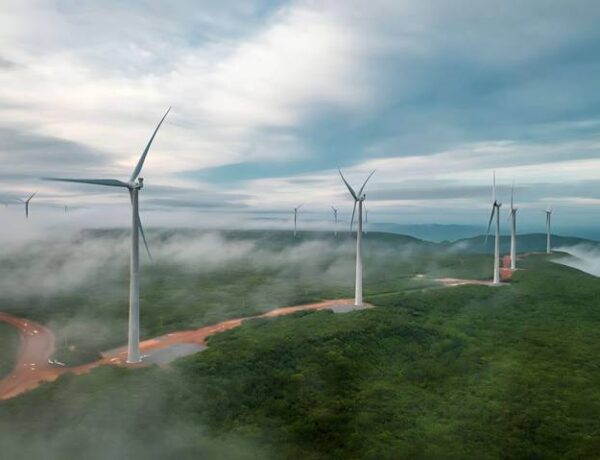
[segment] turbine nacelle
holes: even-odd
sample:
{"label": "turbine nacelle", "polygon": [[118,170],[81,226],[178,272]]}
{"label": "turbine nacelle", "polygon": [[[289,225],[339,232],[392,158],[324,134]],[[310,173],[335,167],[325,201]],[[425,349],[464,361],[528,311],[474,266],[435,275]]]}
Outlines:
{"label": "turbine nacelle", "polygon": [[140,177],[136,180],[138,181],[132,181],[128,183],[128,188],[132,190],[135,189],[139,190],[143,188],[143,181],[144,181],[143,177]]}

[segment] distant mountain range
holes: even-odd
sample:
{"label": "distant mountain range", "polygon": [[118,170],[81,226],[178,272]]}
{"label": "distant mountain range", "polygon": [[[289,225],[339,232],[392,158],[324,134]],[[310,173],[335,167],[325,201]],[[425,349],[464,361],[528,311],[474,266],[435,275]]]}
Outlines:
{"label": "distant mountain range", "polygon": [[[447,250],[459,252],[484,253],[494,253],[494,238],[491,234],[486,243],[486,237],[480,233],[474,236],[452,240],[448,237],[441,241],[441,235],[447,236],[471,229],[480,230],[474,227],[455,225],[418,225],[406,226],[391,224],[396,231],[374,231],[370,229],[365,235],[365,244],[378,243],[396,245],[408,245],[425,250]],[[216,231],[220,232],[226,239],[241,240],[251,239],[271,246],[276,245],[284,247],[293,242],[300,243],[304,241],[319,239],[342,241],[349,236],[347,232],[339,232],[338,237],[334,237],[331,231],[299,231],[297,239],[293,237],[292,231],[286,230],[206,230],[189,228],[181,229],[156,229],[149,229],[150,237],[162,239],[174,234],[188,235]],[[518,234],[517,245],[517,252],[541,252],[546,250],[546,233],[541,233]],[[561,236],[552,234],[552,248],[556,250],[562,247],[585,246],[592,248],[600,248],[600,242],[580,237]],[[119,234],[126,235],[128,230],[112,228],[114,229],[91,229],[82,231],[82,236],[87,235],[98,237]],[[507,254],[510,250],[510,239],[509,235],[502,235],[501,240],[501,254]],[[397,232],[402,228],[412,227],[413,234],[406,234]]]}
{"label": "distant mountain range", "polygon": [[460,239],[474,237],[485,232],[485,228],[483,227],[468,225],[446,224],[407,224],[385,223],[369,223],[369,230],[374,231],[401,234],[415,237],[423,240],[435,242],[450,241],[455,241]]}
{"label": "distant mountain range", "polygon": [[[481,235],[485,234],[485,227],[469,225],[443,224],[406,224],[384,223],[373,223],[369,225],[370,231],[386,232],[411,236],[423,240],[440,243],[444,242],[451,243],[456,243],[474,240],[473,247],[476,248],[482,244],[474,243],[479,239],[485,239]],[[573,237],[553,236],[553,246],[568,245],[577,244],[581,242],[587,242],[595,244],[599,241],[596,238],[600,233],[590,229],[576,229],[572,232],[580,236]],[[539,233],[524,233],[518,236],[520,243],[526,247],[530,246],[536,248],[545,249],[545,234]],[[507,235],[502,237],[502,244],[509,245],[509,236]],[[543,239],[543,247],[539,245],[539,238]]]}
{"label": "distant mountain range", "polygon": [[[494,249],[494,237],[490,236],[486,242],[485,236],[481,235],[475,237],[462,239],[449,243],[440,243],[450,249],[481,253],[491,253]],[[517,252],[540,252],[546,250],[546,234],[540,233],[526,234],[518,235],[517,240]],[[600,243],[592,240],[576,237],[568,237],[556,235],[552,235],[552,248],[555,249],[580,245],[584,245],[596,247],[600,247]],[[510,251],[510,236],[501,236],[500,245],[501,249],[501,253],[505,254]]]}

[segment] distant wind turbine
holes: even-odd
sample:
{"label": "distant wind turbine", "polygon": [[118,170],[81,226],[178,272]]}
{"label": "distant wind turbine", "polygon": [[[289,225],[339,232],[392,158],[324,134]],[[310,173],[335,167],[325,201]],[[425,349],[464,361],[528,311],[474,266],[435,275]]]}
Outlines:
{"label": "distant wind turbine", "polygon": [[354,206],[350,226],[351,232],[357,205],[358,203],[358,227],[356,235],[357,244],[356,249],[356,265],[355,288],[355,305],[360,307],[363,303],[362,281],[362,264],[361,243],[363,227],[363,221],[362,217],[363,211],[363,203],[366,199],[366,195],[362,193],[367,183],[375,171],[372,171],[364,182],[357,194],[346,180],[339,169],[340,176],[348,189],[354,200]]}
{"label": "distant wind turbine", "polygon": [[154,131],[137,164],[128,182],[112,179],[79,179],[57,178],[45,178],[48,180],[81,183],[126,188],[129,192],[132,210],[131,254],[130,261],[130,284],[129,307],[128,350],[127,363],[137,363],[141,361],[139,346],[140,291],[139,250],[139,235],[141,235],[150,259],[151,255],[140,219],[138,203],[138,194],[143,186],[143,178],[139,177],[148,152],[157,133],[171,108],[169,107]]}
{"label": "distant wind turbine", "polygon": [[37,193],[37,191],[32,194],[25,200],[19,199],[19,201],[25,204],[25,213],[27,219],[29,215],[29,204],[32,199]]}
{"label": "distant wind turbine", "polygon": [[511,192],[511,205],[510,209],[511,227],[511,245],[510,250],[511,270],[516,270],[516,220],[518,208],[514,208],[514,180],[513,182]]}
{"label": "distant wind turbine", "polygon": [[331,206],[332,211],[333,209],[334,221],[334,236],[337,236],[337,232],[338,216],[338,211],[335,207]]}
{"label": "distant wind turbine", "polygon": [[551,253],[551,219],[552,211],[549,204],[545,212],[546,214],[546,224],[547,238],[546,253],[549,254]]}
{"label": "distant wind turbine", "polygon": [[304,204],[300,204],[300,205],[294,208],[294,237],[298,236],[297,235],[297,219],[298,211],[303,205]]}
{"label": "distant wind turbine", "polygon": [[496,198],[496,185],[495,172],[494,170],[493,183],[493,199],[492,210],[487,230],[486,239],[486,243],[489,236],[490,229],[495,215],[496,218],[495,239],[494,259],[493,284],[500,284],[500,211],[501,203],[498,202]]}

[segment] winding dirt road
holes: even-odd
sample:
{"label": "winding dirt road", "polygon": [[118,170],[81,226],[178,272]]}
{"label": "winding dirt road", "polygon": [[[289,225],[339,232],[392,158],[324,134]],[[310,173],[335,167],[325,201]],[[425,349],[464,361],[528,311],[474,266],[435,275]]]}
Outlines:
{"label": "winding dirt road", "polygon": [[[55,336],[48,328],[29,320],[20,318],[4,313],[0,313],[0,320],[8,323],[19,329],[21,336],[21,345],[16,366],[12,372],[0,381],[0,400],[8,399],[38,387],[41,383],[53,381],[65,373],[83,374],[98,366],[105,365],[115,365],[133,367],[145,366],[143,363],[132,365],[126,364],[126,347],[103,353],[101,359],[91,363],[74,367],[59,367],[49,364],[48,360],[55,352]],[[353,299],[340,299],[305,305],[278,308],[260,315],[229,320],[197,329],[171,333],[140,342],[140,347],[142,354],[149,354],[156,351],[183,344],[195,344],[204,347],[209,336],[238,327],[246,320],[261,318],[270,318],[287,315],[300,311],[329,309],[335,311],[347,311],[353,304]]]}
{"label": "winding dirt road", "polygon": [[37,386],[37,382],[51,380],[56,370],[48,364],[48,360],[54,352],[55,346],[55,340],[54,335],[50,330],[39,324],[26,319],[19,318],[5,313],[0,313],[0,320],[10,324],[19,330],[21,341],[17,362],[13,371],[0,381],[0,399],[5,399],[14,395],[31,389]]}

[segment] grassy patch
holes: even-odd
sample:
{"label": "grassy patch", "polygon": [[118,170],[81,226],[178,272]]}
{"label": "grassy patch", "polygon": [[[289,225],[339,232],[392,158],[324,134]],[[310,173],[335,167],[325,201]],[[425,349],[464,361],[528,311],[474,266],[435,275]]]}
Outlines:
{"label": "grassy patch", "polygon": [[19,332],[13,326],[3,322],[0,322],[0,379],[12,371],[15,365],[20,341],[19,336]]}

